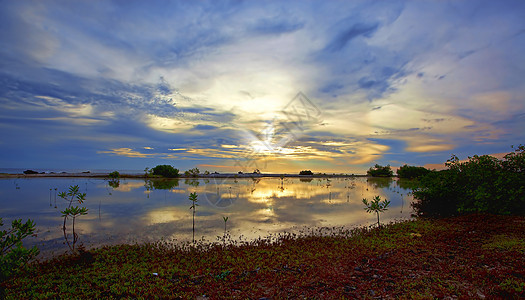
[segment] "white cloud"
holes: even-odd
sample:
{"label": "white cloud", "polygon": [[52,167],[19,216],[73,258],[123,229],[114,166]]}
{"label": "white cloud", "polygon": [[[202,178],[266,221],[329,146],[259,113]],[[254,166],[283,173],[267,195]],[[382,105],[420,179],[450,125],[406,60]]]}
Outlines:
{"label": "white cloud", "polygon": [[[4,116],[12,115],[21,120],[69,122],[71,129],[85,130],[79,126],[108,125],[108,135],[97,133],[97,139],[105,140],[103,149],[114,149],[107,153],[139,158],[148,157],[135,149],[154,150],[143,146],[154,144],[157,151],[166,133],[177,135],[179,144],[167,140],[165,149],[188,150],[184,158],[229,158],[263,146],[253,138],[270,124],[275,127],[287,118],[280,112],[299,91],[304,92],[323,113],[318,122],[313,122],[300,134],[320,143],[311,145],[299,139],[275,148],[274,159],[284,161],[283,166],[310,159],[335,164],[366,164],[381,158],[388,159],[391,143],[405,143],[405,151],[415,153],[451,151],[472,144],[501,143],[522,138],[520,116],[525,108],[523,80],[525,74],[522,14],[510,2],[473,4],[469,2],[448,3],[434,2],[361,2],[272,2],[266,3],[248,2],[231,5],[196,2],[176,2],[144,6],[137,4],[121,5],[109,2],[64,4],[52,1],[46,4],[23,2],[6,5],[5,13],[0,12],[2,28],[8,28],[0,55],[6,63],[0,78],[3,83],[0,98]],[[136,130],[140,144],[130,145],[121,121],[146,129],[147,135]],[[152,144],[149,128],[159,132]],[[274,136],[265,143],[278,141],[277,129]],[[247,137],[240,135],[241,129],[252,133]],[[122,145],[106,142],[117,139]]]}

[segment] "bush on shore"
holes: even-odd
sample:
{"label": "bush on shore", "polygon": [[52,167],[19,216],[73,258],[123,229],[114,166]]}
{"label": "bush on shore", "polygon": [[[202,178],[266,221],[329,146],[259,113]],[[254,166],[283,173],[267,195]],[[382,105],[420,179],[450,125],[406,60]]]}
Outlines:
{"label": "bush on shore", "polygon": [[418,216],[442,217],[470,213],[484,213],[525,215],[525,146],[520,145],[517,149],[500,159],[487,155],[469,157],[467,161],[462,162],[454,155],[446,164],[448,169],[440,171],[433,171],[421,178],[419,185],[414,191],[414,196],[418,201],[413,204]]}
{"label": "bush on shore", "polygon": [[391,165],[383,166],[376,164],[375,166],[370,168],[367,172],[368,177],[369,176],[376,177],[391,177],[393,176],[393,172],[390,166]]}
{"label": "bush on shore", "polygon": [[405,164],[405,165],[401,166],[396,172],[399,178],[404,178],[411,179],[418,178],[424,176],[430,172],[430,170],[423,167],[411,166]]}
{"label": "bush on shore", "polygon": [[152,174],[155,175],[159,175],[164,177],[173,178],[179,177],[179,170],[170,165],[157,165],[156,167],[152,168]]}

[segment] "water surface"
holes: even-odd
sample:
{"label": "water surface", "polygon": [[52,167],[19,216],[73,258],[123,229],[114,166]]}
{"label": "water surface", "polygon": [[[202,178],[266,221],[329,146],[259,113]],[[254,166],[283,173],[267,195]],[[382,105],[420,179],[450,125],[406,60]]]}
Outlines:
{"label": "water surface", "polygon": [[44,256],[63,252],[68,249],[64,244],[62,228],[63,219],[60,213],[68,204],[57,195],[60,191],[67,191],[69,186],[78,185],[81,192],[86,193],[85,205],[89,210],[88,215],[77,218],[76,227],[81,242],[89,248],[109,244],[165,240],[192,241],[192,213],[188,197],[191,192],[199,194],[195,223],[195,237],[212,243],[224,234],[224,217],[228,217],[227,231],[233,239],[248,240],[281,232],[297,232],[319,227],[349,227],[370,225],[376,222],[376,216],[365,212],[362,198],[372,199],[376,194],[391,201],[389,210],[381,215],[381,222],[410,218],[412,211],[410,204],[413,200],[409,189],[396,179],[375,178],[275,178],[243,179],[225,178],[163,180],[147,181],[140,179],[122,179],[117,182],[90,178],[19,178],[15,179],[0,179],[0,215],[4,220],[4,227],[14,218],[33,219],[37,226],[37,238],[27,238],[26,245],[38,245]]}

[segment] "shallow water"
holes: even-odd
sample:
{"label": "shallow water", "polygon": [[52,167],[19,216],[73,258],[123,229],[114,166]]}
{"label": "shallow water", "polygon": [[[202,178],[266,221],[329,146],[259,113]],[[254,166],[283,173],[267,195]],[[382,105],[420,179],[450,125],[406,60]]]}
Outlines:
{"label": "shallow water", "polygon": [[0,179],[0,216],[4,221],[4,230],[14,218],[33,219],[37,226],[37,237],[27,238],[24,245],[38,245],[43,257],[67,251],[62,230],[63,219],[60,212],[68,203],[57,196],[59,192],[68,190],[69,186],[78,185],[81,193],[86,193],[85,205],[89,210],[88,215],[78,217],[75,225],[80,241],[88,248],[109,244],[166,240],[192,241],[192,220],[191,201],[187,198],[192,191],[198,193],[198,203],[195,220],[195,238],[211,242],[216,241],[224,235],[224,217],[228,217],[226,229],[233,239],[249,240],[281,232],[297,232],[319,227],[351,227],[375,224],[376,216],[364,211],[363,198],[372,199],[376,194],[391,201],[389,209],[380,216],[382,223],[402,219],[408,219],[413,211],[410,205],[413,199],[408,188],[400,181],[394,179],[354,178],[284,178],[237,179],[231,178],[190,179],[146,181],[142,179],[122,179],[116,184],[103,179],[83,178],[20,178],[16,179]]}

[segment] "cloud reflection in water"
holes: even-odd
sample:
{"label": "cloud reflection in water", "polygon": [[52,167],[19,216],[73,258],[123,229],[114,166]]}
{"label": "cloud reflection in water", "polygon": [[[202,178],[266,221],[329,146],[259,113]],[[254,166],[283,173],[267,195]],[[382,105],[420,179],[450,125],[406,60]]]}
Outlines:
{"label": "cloud reflection in water", "polygon": [[[121,179],[118,186],[113,188],[104,180],[62,178],[18,179],[20,189],[15,189],[12,181],[17,179],[0,179],[0,192],[5,196],[1,201],[5,221],[15,218],[34,219],[39,230],[38,241],[43,250],[61,248],[60,211],[66,203],[57,202],[58,208],[49,207],[49,189],[57,187],[60,192],[70,185],[78,185],[87,191],[86,204],[90,213],[78,219],[77,224],[80,240],[87,246],[164,240],[191,241],[191,203],[188,199],[189,193],[195,191],[199,195],[196,216],[196,236],[212,242],[223,235],[224,225],[223,216],[228,216],[227,228],[233,239],[252,239],[283,231],[296,232],[302,229],[323,226],[330,227],[368,225],[375,222],[374,217],[365,212],[361,199],[378,195],[392,201],[389,210],[382,215],[381,220],[387,222],[402,218],[409,218],[411,213],[409,189],[401,185],[398,180],[357,178],[318,178],[308,179],[300,178],[225,179],[215,180],[198,179],[190,181],[181,180],[147,181],[136,179]],[[219,196],[228,199],[222,207],[214,204],[217,199],[209,197],[211,191],[219,191]]]}

